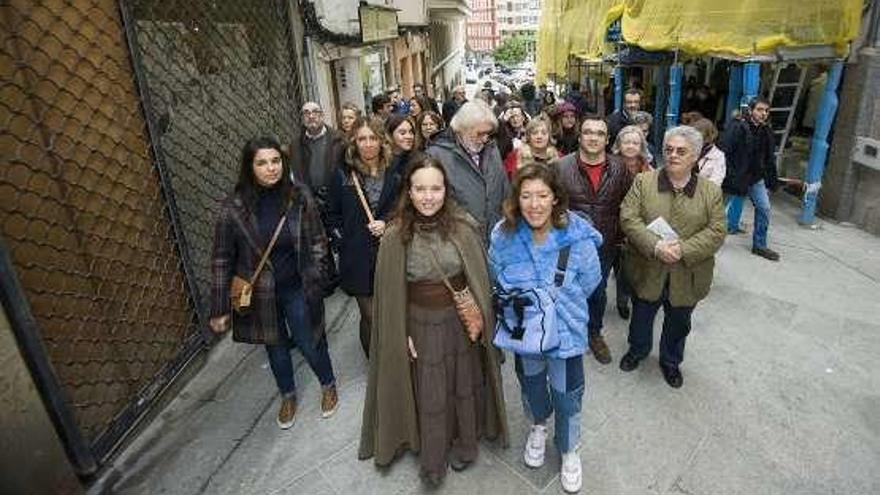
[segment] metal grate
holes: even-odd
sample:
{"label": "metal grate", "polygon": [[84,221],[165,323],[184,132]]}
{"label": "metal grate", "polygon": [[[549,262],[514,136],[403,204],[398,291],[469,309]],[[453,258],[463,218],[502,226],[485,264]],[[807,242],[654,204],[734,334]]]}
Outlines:
{"label": "metal grate", "polygon": [[289,6],[284,0],[205,1],[7,0],[0,5],[0,123],[0,234],[41,335],[46,355],[61,387],[56,398],[70,412],[95,458],[102,459],[192,354],[203,345],[199,331],[207,302],[198,294],[207,294],[213,225],[220,199],[231,190],[238,171],[239,149],[247,138],[272,133],[287,142],[299,128],[300,89]]}

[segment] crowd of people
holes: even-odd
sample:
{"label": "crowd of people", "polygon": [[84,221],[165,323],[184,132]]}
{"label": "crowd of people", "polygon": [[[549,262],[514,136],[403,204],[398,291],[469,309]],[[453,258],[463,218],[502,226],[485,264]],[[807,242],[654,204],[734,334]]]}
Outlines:
{"label": "crowd of people", "polygon": [[[745,196],[755,204],[753,253],[775,261],[779,255],[767,247],[772,152],[772,135],[766,130],[767,102],[757,98],[719,140],[714,123],[705,117],[667,130],[656,150],[649,138],[652,114],[642,111],[642,94],[637,88],[626,91],[623,108],[605,118],[595,115],[573,86],[563,101],[543,88],[524,88],[525,101],[509,97],[501,104],[485,92],[469,102],[461,86],[440,106],[418,84],[408,100],[396,89],[373,98],[369,118],[356,105],[343,104],[333,129],[317,102],[302,105],[303,132],[284,145],[270,137],[253,138],[244,145],[237,184],[223,203],[216,226],[212,263],[211,328],[218,333],[231,329],[234,341],[264,345],[281,400],[276,423],[285,430],[295,423],[298,400],[290,351],[296,346],[321,384],[321,416],[331,417],[339,402],[324,326],[323,299],[339,288],[358,302],[360,340],[369,368],[358,457],[386,466],[407,449],[418,453],[422,477],[430,486],[442,483],[449,467],[459,472],[477,460],[479,439],[494,439],[506,447],[510,434],[500,368],[506,351],[512,357],[529,426],[522,462],[535,469],[544,464],[549,418],[553,414],[553,443],[562,456],[561,485],[567,492],[578,492],[582,483],[579,444],[586,354],[604,365],[612,362],[612,354],[602,335],[610,273],[616,273],[616,311],[629,322],[628,348],[619,361],[620,370],[632,371],[651,353],[655,313],[664,308],[659,354],[660,371],[669,387],[683,386],[681,367],[694,309],[710,292],[716,254],[728,233],[737,233]],[[540,350],[510,352],[503,342],[526,339],[542,331]],[[542,305],[522,294],[539,294],[551,301],[536,328],[522,316]],[[517,322],[500,309],[500,294],[518,294]]]}

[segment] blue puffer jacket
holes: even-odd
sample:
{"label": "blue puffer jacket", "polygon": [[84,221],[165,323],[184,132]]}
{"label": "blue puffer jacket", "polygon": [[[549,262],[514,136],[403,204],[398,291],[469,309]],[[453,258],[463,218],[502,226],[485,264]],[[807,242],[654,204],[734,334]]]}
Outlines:
{"label": "blue puffer jacket", "polygon": [[562,229],[552,229],[545,242],[539,246],[533,242],[531,229],[525,221],[521,219],[515,232],[508,232],[502,228],[502,221],[497,224],[491,234],[489,254],[490,268],[494,284],[503,288],[549,286],[553,285],[560,250],[567,245],[572,245],[565,278],[556,305],[558,328],[561,344],[558,349],[547,354],[548,357],[563,359],[584,354],[587,347],[587,325],[589,318],[587,300],[601,280],[600,264],[597,252],[602,243],[602,235],[584,219],[570,212],[568,226]]}

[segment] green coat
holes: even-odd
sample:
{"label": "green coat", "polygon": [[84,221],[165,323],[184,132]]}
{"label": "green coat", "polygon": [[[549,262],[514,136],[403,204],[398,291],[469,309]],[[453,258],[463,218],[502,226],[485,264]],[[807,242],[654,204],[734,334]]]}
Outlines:
{"label": "green coat", "polygon": [[[375,464],[382,466],[390,464],[399,452],[408,449],[418,453],[420,446],[418,420],[407,343],[407,312],[406,249],[396,224],[392,222],[382,237],[377,260],[373,301],[373,330],[371,336],[368,382],[364,406],[359,455],[360,460],[374,457]],[[482,363],[487,382],[485,408],[481,417],[484,422],[482,430],[487,438],[499,438],[503,446],[507,446],[508,432],[498,352],[492,345],[494,337],[494,319],[485,250],[475,222],[461,218],[450,238],[460,252],[468,285],[482,312],[484,319],[484,329],[481,337]]]}
{"label": "green coat", "polygon": [[[665,281],[669,276],[669,300],[672,306],[679,307],[693,306],[707,295],[711,286],[714,268],[714,256],[723,244],[726,233],[724,212],[721,189],[712,182],[695,175],[681,193],[674,193],[663,169],[637,175],[621,206],[621,226],[627,238],[627,245],[624,256],[624,271],[638,297],[648,301],[656,301],[660,298]],[[669,266],[654,256],[654,246],[660,238],[645,227],[661,215],[677,233],[682,244],[682,259],[678,262]]]}

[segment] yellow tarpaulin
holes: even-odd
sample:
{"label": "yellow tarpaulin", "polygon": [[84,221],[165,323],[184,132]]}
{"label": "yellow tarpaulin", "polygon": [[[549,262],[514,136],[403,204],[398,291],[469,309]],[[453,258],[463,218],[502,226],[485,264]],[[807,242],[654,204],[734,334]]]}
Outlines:
{"label": "yellow tarpaulin", "polygon": [[622,35],[625,42],[649,50],[678,50],[691,55],[716,54],[743,57],[771,54],[778,47],[797,47],[815,45],[832,45],[841,56],[846,54],[847,46],[859,33],[863,0],[544,0],[537,40],[537,70],[539,79],[544,80],[549,73],[565,74],[569,55],[590,59],[599,58],[614,48],[604,41],[608,28],[616,19],[621,18]]}

